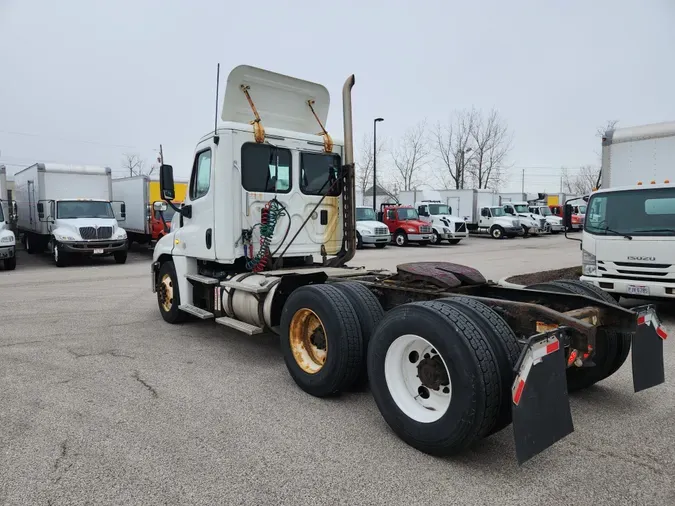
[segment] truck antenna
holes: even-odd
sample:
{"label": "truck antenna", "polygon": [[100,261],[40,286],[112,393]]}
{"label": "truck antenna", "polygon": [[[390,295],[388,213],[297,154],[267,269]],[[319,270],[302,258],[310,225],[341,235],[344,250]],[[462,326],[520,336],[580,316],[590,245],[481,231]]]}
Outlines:
{"label": "truck antenna", "polygon": [[220,65],[218,62],[217,67],[216,92],[215,103],[214,131],[214,142],[217,146],[219,143],[219,137],[217,134],[218,112],[219,88]]}

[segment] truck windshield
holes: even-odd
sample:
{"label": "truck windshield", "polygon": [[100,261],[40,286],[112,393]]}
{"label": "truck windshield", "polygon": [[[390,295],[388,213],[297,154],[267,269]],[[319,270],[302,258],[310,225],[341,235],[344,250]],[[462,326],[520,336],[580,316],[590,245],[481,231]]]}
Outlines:
{"label": "truck windshield", "polygon": [[540,207],[534,209],[538,210],[538,214],[540,214],[543,216],[548,216],[552,215],[551,210],[547,207]]}
{"label": "truck windshield", "polygon": [[356,221],[378,221],[375,212],[370,208],[356,208]]}
{"label": "truck windshield", "polygon": [[521,213],[529,213],[529,209],[527,205],[514,205],[516,212]]}
{"label": "truck windshield", "polygon": [[309,195],[319,195],[338,196],[341,192],[341,182],[333,184],[338,177],[340,164],[340,158],[337,154],[309,153],[306,152],[301,154],[301,180],[300,185],[302,193]]}
{"label": "truck windshield", "polygon": [[579,214],[586,214],[587,206],[585,205],[581,205],[576,207],[575,208],[575,212]]}
{"label": "truck windshield", "polygon": [[499,207],[494,207],[490,209],[493,217],[498,217],[505,216],[506,214],[503,208]]}
{"label": "truck windshield", "polygon": [[56,218],[63,219],[90,218],[109,218],[111,219],[115,217],[110,203],[99,201],[59,201],[57,204],[57,214]]}
{"label": "truck windshield", "polygon": [[448,205],[440,204],[430,204],[428,205],[429,209],[429,214],[434,215],[449,215],[451,214],[451,210]]}
{"label": "truck windshield", "polygon": [[402,209],[398,209],[398,219],[402,221],[409,220],[415,220],[420,219],[416,210],[411,208],[400,208]]}
{"label": "truck windshield", "polygon": [[588,205],[589,211],[586,215],[585,226],[585,232],[596,235],[615,235],[619,234],[634,236],[675,236],[675,188],[662,188],[660,189],[641,189],[602,193],[592,196]]}

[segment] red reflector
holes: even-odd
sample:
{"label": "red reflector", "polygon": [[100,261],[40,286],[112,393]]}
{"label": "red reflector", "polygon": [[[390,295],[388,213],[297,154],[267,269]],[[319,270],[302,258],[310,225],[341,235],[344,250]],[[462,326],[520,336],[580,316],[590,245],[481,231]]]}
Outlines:
{"label": "red reflector", "polygon": [[569,356],[568,361],[568,366],[571,366],[575,361],[578,355],[578,354],[576,350],[572,350]]}
{"label": "red reflector", "polygon": [[558,340],[557,340],[552,343],[548,344],[546,347],[546,353],[547,355],[552,353],[556,351],[558,351],[560,345]]}
{"label": "red reflector", "polygon": [[644,315],[640,315],[637,320],[637,324],[640,325],[644,325],[646,322],[646,316]]}
{"label": "red reflector", "polygon": [[657,326],[656,332],[659,337],[664,340],[668,337],[668,335],[664,328],[660,326],[658,328]]}
{"label": "red reflector", "polygon": [[524,389],[525,383],[526,382],[521,379],[520,379],[519,383],[513,395],[513,400],[514,404],[518,405],[522,395]]}

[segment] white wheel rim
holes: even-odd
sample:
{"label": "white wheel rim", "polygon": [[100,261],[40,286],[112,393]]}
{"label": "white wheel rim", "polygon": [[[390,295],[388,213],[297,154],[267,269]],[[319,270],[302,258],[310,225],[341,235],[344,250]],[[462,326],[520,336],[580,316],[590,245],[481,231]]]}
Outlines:
{"label": "white wheel rim", "polygon": [[[408,417],[420,423],[431,423],[440,419],[449,410],[452,394],[452,389],[449,371],[445,362],[432,345],[422,337],[412,334],[408,334],[397,337],[387,350],[384,364],[385,380],[391,396],[398,407]],[[438,389],[429,381],[428,374],[422,373],[423,379],[419,377],[421,371],[429,371],[429,367],[433,367],[435,371],[443,373],[443,368],[447,379],[447,386],[444,379]],[[423,369],[417,369],[421,364]],[[427,384],[422,383],[424,378]]]}
{"label": "white wheel rim", "polygon": [[500,229],[495,229],[493,232],[493,236],[499,238],[501,236],[501,232]]}
{"label": "white wheel rim", "polygon": [[53,252],[54,253],[54,257],[55,261],[58,261],[59,257],[58,248],[58,246],[54,245]]}
{"label": "white wheel rim", "polygon": [[402,246],[404,243],[404,237],[402,234],[398,234],[400,235],[397,235],[396,240],[397,245]]}
{"label": "white wheel rim", "polygon": [[431,243],[436,244],[438,239],[438,237],[437,233],[433,233],[435,234],[432,234]]}

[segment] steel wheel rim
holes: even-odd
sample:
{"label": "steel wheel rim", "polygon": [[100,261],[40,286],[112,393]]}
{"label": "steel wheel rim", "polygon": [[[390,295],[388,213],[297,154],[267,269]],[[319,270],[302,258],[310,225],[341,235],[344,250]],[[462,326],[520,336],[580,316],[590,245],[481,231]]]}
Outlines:
{"label": "steel wheel rim", "polygon": [[432,235],[430,243],[435,244],[439,241],[440,243],[438,234],[435,231]]}
{"label": "steel wheel rim", "polygon": [[440,419],[449,409],[452,397],[452,387],[449,371],[446,363],[433,346],[425,339],[420,336],[412,334],[407,334],[398,337],[392,342],[387,351],[384,363],[385,380],[390,394],[397,407],[408,417],[420,423],[432,423]]}
{"label": "steel wheel rim", "polygon": [[54,259],[57,263],[59,260],[59,252],[58,247],[55,243],[53,250]]}
{"label": "steel wheel rim", "polygon": [[495,228],[493,232],[493,237],[497,238],[501,237],[501,230],[499,228]]}
{"label": "steel wheel rim", "polygon": [[169,312],[173,305],[173,282],[169,274],[164,274],[160,282],[159,294],[160,296],[160,301],[165,312]]}
{"label": "steel wheel rim", "polygon": [[289,340],[291,349],[295,360],[299,367],[305,372],[309,374],[317,374],[323,367],[327,358],[327,351],[328,343],[324,325],[319,317],[310,309],[306,308],[302,308],[295,313],[291,321],[289,329]]}
{"label": "steel wheel rim", "polygon": [[400,246],[402,246],[404,243],[404,237],[402,234],[398,234],[396,237],[396,244]]}

